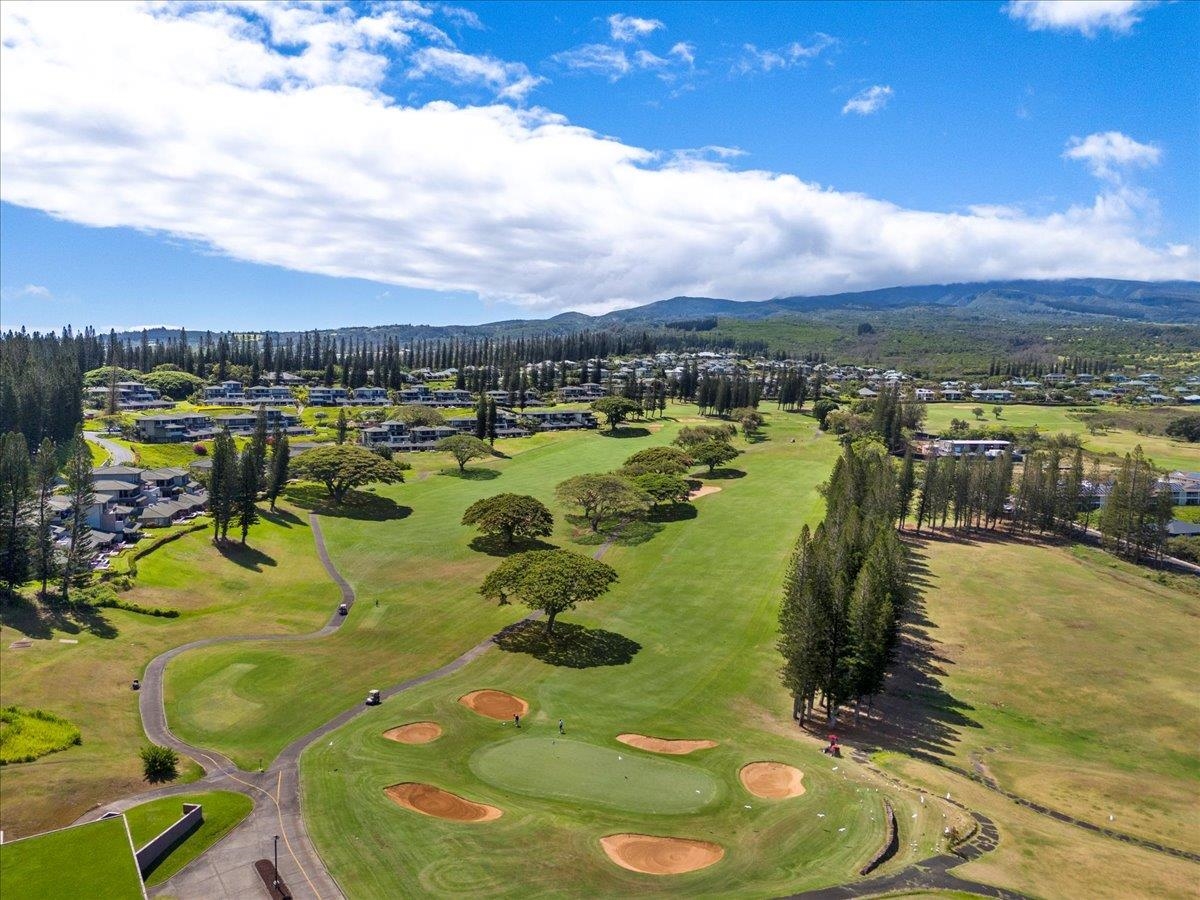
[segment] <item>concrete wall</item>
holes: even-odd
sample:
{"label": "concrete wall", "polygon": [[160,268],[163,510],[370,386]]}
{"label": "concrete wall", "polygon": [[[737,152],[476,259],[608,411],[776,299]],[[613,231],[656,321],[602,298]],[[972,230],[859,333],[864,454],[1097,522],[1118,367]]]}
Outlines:
{"label": "concrete wall", "polygon": [[199,827],[204,818],[201,804],[183,803],[183,816],[135,852],[139,868],[143,876],[177,843]]}

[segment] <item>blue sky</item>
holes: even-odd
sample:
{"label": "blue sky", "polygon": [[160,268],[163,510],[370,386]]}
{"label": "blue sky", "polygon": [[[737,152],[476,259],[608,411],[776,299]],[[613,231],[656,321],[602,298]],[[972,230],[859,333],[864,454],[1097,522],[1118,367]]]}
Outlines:
{"label": "blue sky", "polygon": [[686,293],[745,299],[985,277],[1200,277],[1200,119],[1195,48],[1200,42],[1199,4],[985,3],[402,4],[252,11],[238,4],[188,4],[152,14],[129,3],[84,16],[48,3],[5,5],[0,133],[4,134],[0,196],[0,309],[4,327],[185,325],[190,328],[298,328],[395,322],[469,323],[579,309],[595,312]]}

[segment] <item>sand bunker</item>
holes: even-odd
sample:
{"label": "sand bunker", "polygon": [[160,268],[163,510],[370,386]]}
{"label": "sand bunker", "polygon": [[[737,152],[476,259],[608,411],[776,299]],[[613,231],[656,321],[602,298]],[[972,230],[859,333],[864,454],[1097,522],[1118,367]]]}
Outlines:
{"label": "sand bunker", "polygon": [[431,817],[460,822],[485,822],[497,819],[502,815],[502,810],[489,805],[476,803],[428,784],[416,783],[401,783],[385,788],[386,794],[399,805],[408,809]]}
{"label": "sand bunker", "polygon": [[497,690],[477,690],[469,693],[459,698],[459,702],[475,712],[488,717],[499,720],[512,719],[514,715],[527,715],[529,708],[528,703],[520,698]]}
{"label": "sand bunker", "polygon": [[430,742],[441,736],[442,730],[438,724],[433,722],[415,722],[392,728],[384,732],[383,736],[388,739],[405,744],[422,744]]}
{"label": "sand bunker", "polygon": [[612,861],[626,869],[646,874],[659,875],[681,874],[704,868],[714,864],[722,859],[725,851],[720,845],[703,841],[627,833],[608,835],[600,839],[601,846]]}
{"label": "sand bunker", "polygon": [[722,490],[721,486],[709,485],[705,485],[689,493],[689,499],[693,500],[718,492]]}
{"label": "sand bunker", "polygon": [[777,762],[762,761],[751,763],[741,768],[739,776],[743,786],[752,794],[763,799],[784,799],[800,796],[806,792],[802,783],[803,773],[792,766]]}
{"label": "sand bunker", "polygon": [[717,746],[717,742],[709,740],[676,740],[664,739],[629,733],[617,735],[617,740],[630,746],[640,749],[664,754],[681,755],[704,749],[709,749]]}

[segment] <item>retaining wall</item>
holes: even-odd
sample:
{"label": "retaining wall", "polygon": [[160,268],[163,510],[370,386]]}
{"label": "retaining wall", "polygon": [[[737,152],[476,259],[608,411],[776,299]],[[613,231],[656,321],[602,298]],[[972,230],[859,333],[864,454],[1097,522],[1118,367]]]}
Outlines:
{"label": "retaining wall", "polygon": [[202,805],[193,803],[183,803],[183,816],[142,847],[136,851],[136,859],[143,877],[180,841],[199,827],[203,820]]}

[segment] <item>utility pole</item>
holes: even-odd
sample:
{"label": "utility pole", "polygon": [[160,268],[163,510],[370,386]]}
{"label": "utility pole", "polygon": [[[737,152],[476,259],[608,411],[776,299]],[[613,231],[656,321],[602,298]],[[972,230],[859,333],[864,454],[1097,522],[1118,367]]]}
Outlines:
{"label": "utility pole", "polygon": [[274,872],[273,886],[277,892],[280,882],[278,870],[278,844],[279,836],[275,834],[274,839],[274,864],[273,862]]}

